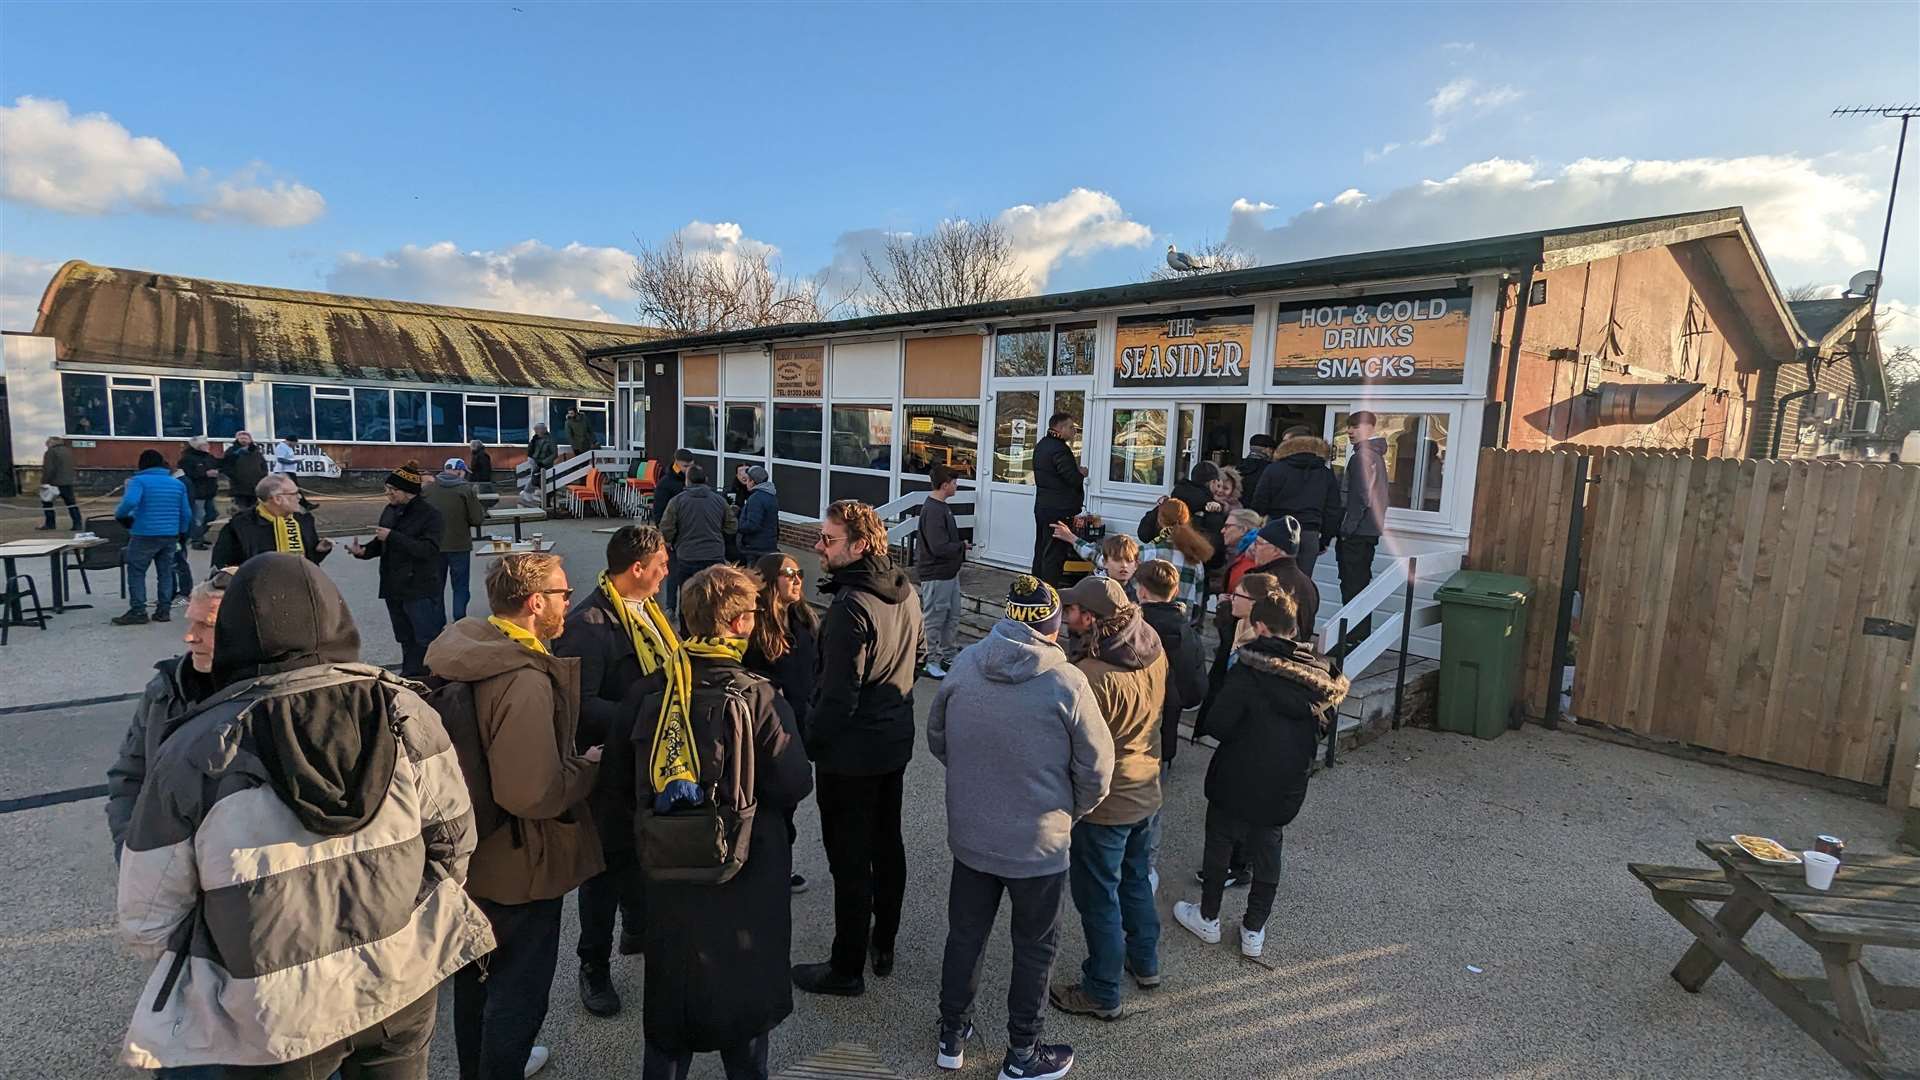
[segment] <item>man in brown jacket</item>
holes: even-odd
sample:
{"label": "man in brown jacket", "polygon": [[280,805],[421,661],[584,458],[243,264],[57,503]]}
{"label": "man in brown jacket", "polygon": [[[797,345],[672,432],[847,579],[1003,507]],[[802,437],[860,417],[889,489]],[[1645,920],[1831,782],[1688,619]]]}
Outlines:
{"label": "man in brown jacket", "polygon": [[1049,995],[1055,1008],[1110,1021],[1123,1017],[1120,981],[1123,967],[1143,989],[1159,985],[1158,943],[1160,928],[1151,879],[1151,858],[1161,801],[1161,722],[1168,667],[1160,639],[1116,581],[1089,576],[1061,595],[1067,625],[1072,634],[1067,653],[1086,678],[1109,729],[1114,747],[1114,764],[1109,795],[1072,830],[1069,888],[1082,920],[1089,951],[1079,981],[1054,984]]}
{"label": "man in brown jacket", "polygon": [[587,801],[595,780],[602,747],[575,755],[575,729],[580,703],[579,659],[552,657],[545,643],[562,634],[571,590],[558,555],[529,553],[501,556],[486,577],[491,618],[463,618],[444,631],[427,650],[426,663],[435,676],[472,684],[475,719],[490,774],[489,789],[505,823],[479,839],[466,887],[490,920],[498,946],[491,955],[466,966],[455,977],[455,1030],[461,1080],[519,1080],[547,1063],[547,1048],[533,1045],[545,1017],[557,960],[563,896],[603,868],[601,848]]}

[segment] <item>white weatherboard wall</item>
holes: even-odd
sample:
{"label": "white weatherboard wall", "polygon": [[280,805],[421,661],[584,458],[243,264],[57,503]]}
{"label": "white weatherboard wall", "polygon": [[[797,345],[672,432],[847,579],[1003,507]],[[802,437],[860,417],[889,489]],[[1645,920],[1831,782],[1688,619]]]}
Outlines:
{"label": "white weatherboard wall", "polygon": [[6,376],[12,459],[16,466],[38,467],[44,453],[46,437],[63,434],[64,424],[58,374],[55,368],[55,341],[53,337],[9,333],[0,336],[0,370]]}

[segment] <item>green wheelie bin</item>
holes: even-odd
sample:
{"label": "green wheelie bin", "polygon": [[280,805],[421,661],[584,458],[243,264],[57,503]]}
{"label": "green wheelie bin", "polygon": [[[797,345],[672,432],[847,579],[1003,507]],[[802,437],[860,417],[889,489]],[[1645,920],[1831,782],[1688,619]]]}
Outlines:
{"label": "green wheelie bin", "polygon": [[1483,571],[1461,570],[1435,591],[1435,598],[1442,606],[1442,651],[1437,708],[1438,728],[1490,740],[1508,729],[1508,719],[1517,703],[1524,662],[1523,650],[1532,584],[1527,578]]}

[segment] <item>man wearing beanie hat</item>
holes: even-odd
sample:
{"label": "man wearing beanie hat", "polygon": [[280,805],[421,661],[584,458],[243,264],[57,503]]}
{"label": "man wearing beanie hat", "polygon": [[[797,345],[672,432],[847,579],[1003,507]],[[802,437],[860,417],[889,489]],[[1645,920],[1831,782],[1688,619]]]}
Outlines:
{"label": "man wearing beanie hat", "polygon": [[1024,574],[1010,586],[1005,617],[980,641],[959,653],[933,700],[928,719],[928,748],[945,765],[948,842],[953,858],[948,905],[949,927],[942,968],[938,1065],[946,1070],[963,1068],[981,961],[1004,892],[1010,897],[1013,962],[1008,997],[1008,1045],[1002,1077],[1059,1076],[1073,1063],[1071,1047],[1041,1044],[1043,1004],[1055,955],[1073,824],[1105,799],[1113,770],[1113,743],[1087,680],[1054,644],[1063,619],[1060,599],[1050,585]]}
{"label": "man wearing beanie hat", "polygon": [[443,464],[441,471],[423,486],[422,496],[442,517],[439,578],[435,596],[443,601],[451,585],[451,605],[445,608],[444,622],[454,622],[466,616],[471,594],[470,578],[474,531],[486,521],[487,511],[480,499],[475,483],[470,482],[467,463],[459,458],[448,458]]}
{"label": "man wearing beanie hat", "polygon": [[157,575],[157,592],[153,621],[167,622],[175,590],[175,564],[180,543],[184,543],[192,527],[192,512],[186,486],[172,474],[160,452],[150,449],[140,452],[137,472],[126,482],[125,495],[114,511],[114,518],[127,527],[130,535],[124,552],[129,610],[111,621],[117,626],[147,624],[145,577],[150,565]]}
{"label": "man wearing beanie hat", "polygon": [[1320,602],[1320,595],[1316,584],[1298,560],[1304,533],[1299,521],[1290,515],[1276,515],[1258,531],[1258,537],[1250,550],[1254,564],[1254,572],[1269,574],[1278,579],[1278,589],[1295,603],[1301,640],[1311,639]]}
{"label": "man wearing beanie hat", "polygon": [[755,465],[740,470],[740,478],[749,493],[739,509],[736,535],[739,552],[743,560],[751,562],[778,550],[779,513],[778,492],[764,465]]}
{"label": "man wearing beanie hat", "polygon": [[424,659],[427,647],[444,627],[444,615],[439,600],[443,518],[430,503],[421,498],[422,479],[417,462],[411,460],[388,475],[385,482],[387,503],[371,541],[363,545],[355,538],[346,547],[358,559],[380,558],[379,595],[386,603],[395,638],[402,650],[402,676],[421,677],[427,674]]}

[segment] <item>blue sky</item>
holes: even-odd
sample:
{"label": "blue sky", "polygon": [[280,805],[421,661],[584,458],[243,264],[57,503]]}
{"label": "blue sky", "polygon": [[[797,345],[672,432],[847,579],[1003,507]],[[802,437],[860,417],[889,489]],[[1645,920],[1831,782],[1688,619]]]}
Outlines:
{"label": "blue sky", "polygon": [[[569,6],[520,3],[275,5],[0,5],[0,294],[0,326],[20,330],[52,268],[68,258],[248,282],[628,319],[620,272],[626,250],[680,231],[698,247],[774,246],[787,272],[812,274],[849,261],[885,231],[924,231],[949,216],[1007,215],[1035,288],[1057,289],[1139,279],[1166,246],[1228,238],[1268,261],[1744,202],[1781,281],[1839,283],[1876,257],[1897,122],[1829,118],[1833,105],[1920,99],[1920,5],[948,5]],[[1920,292],[1920,149],[1910,145],[1886,296],[1910,309]]]}

